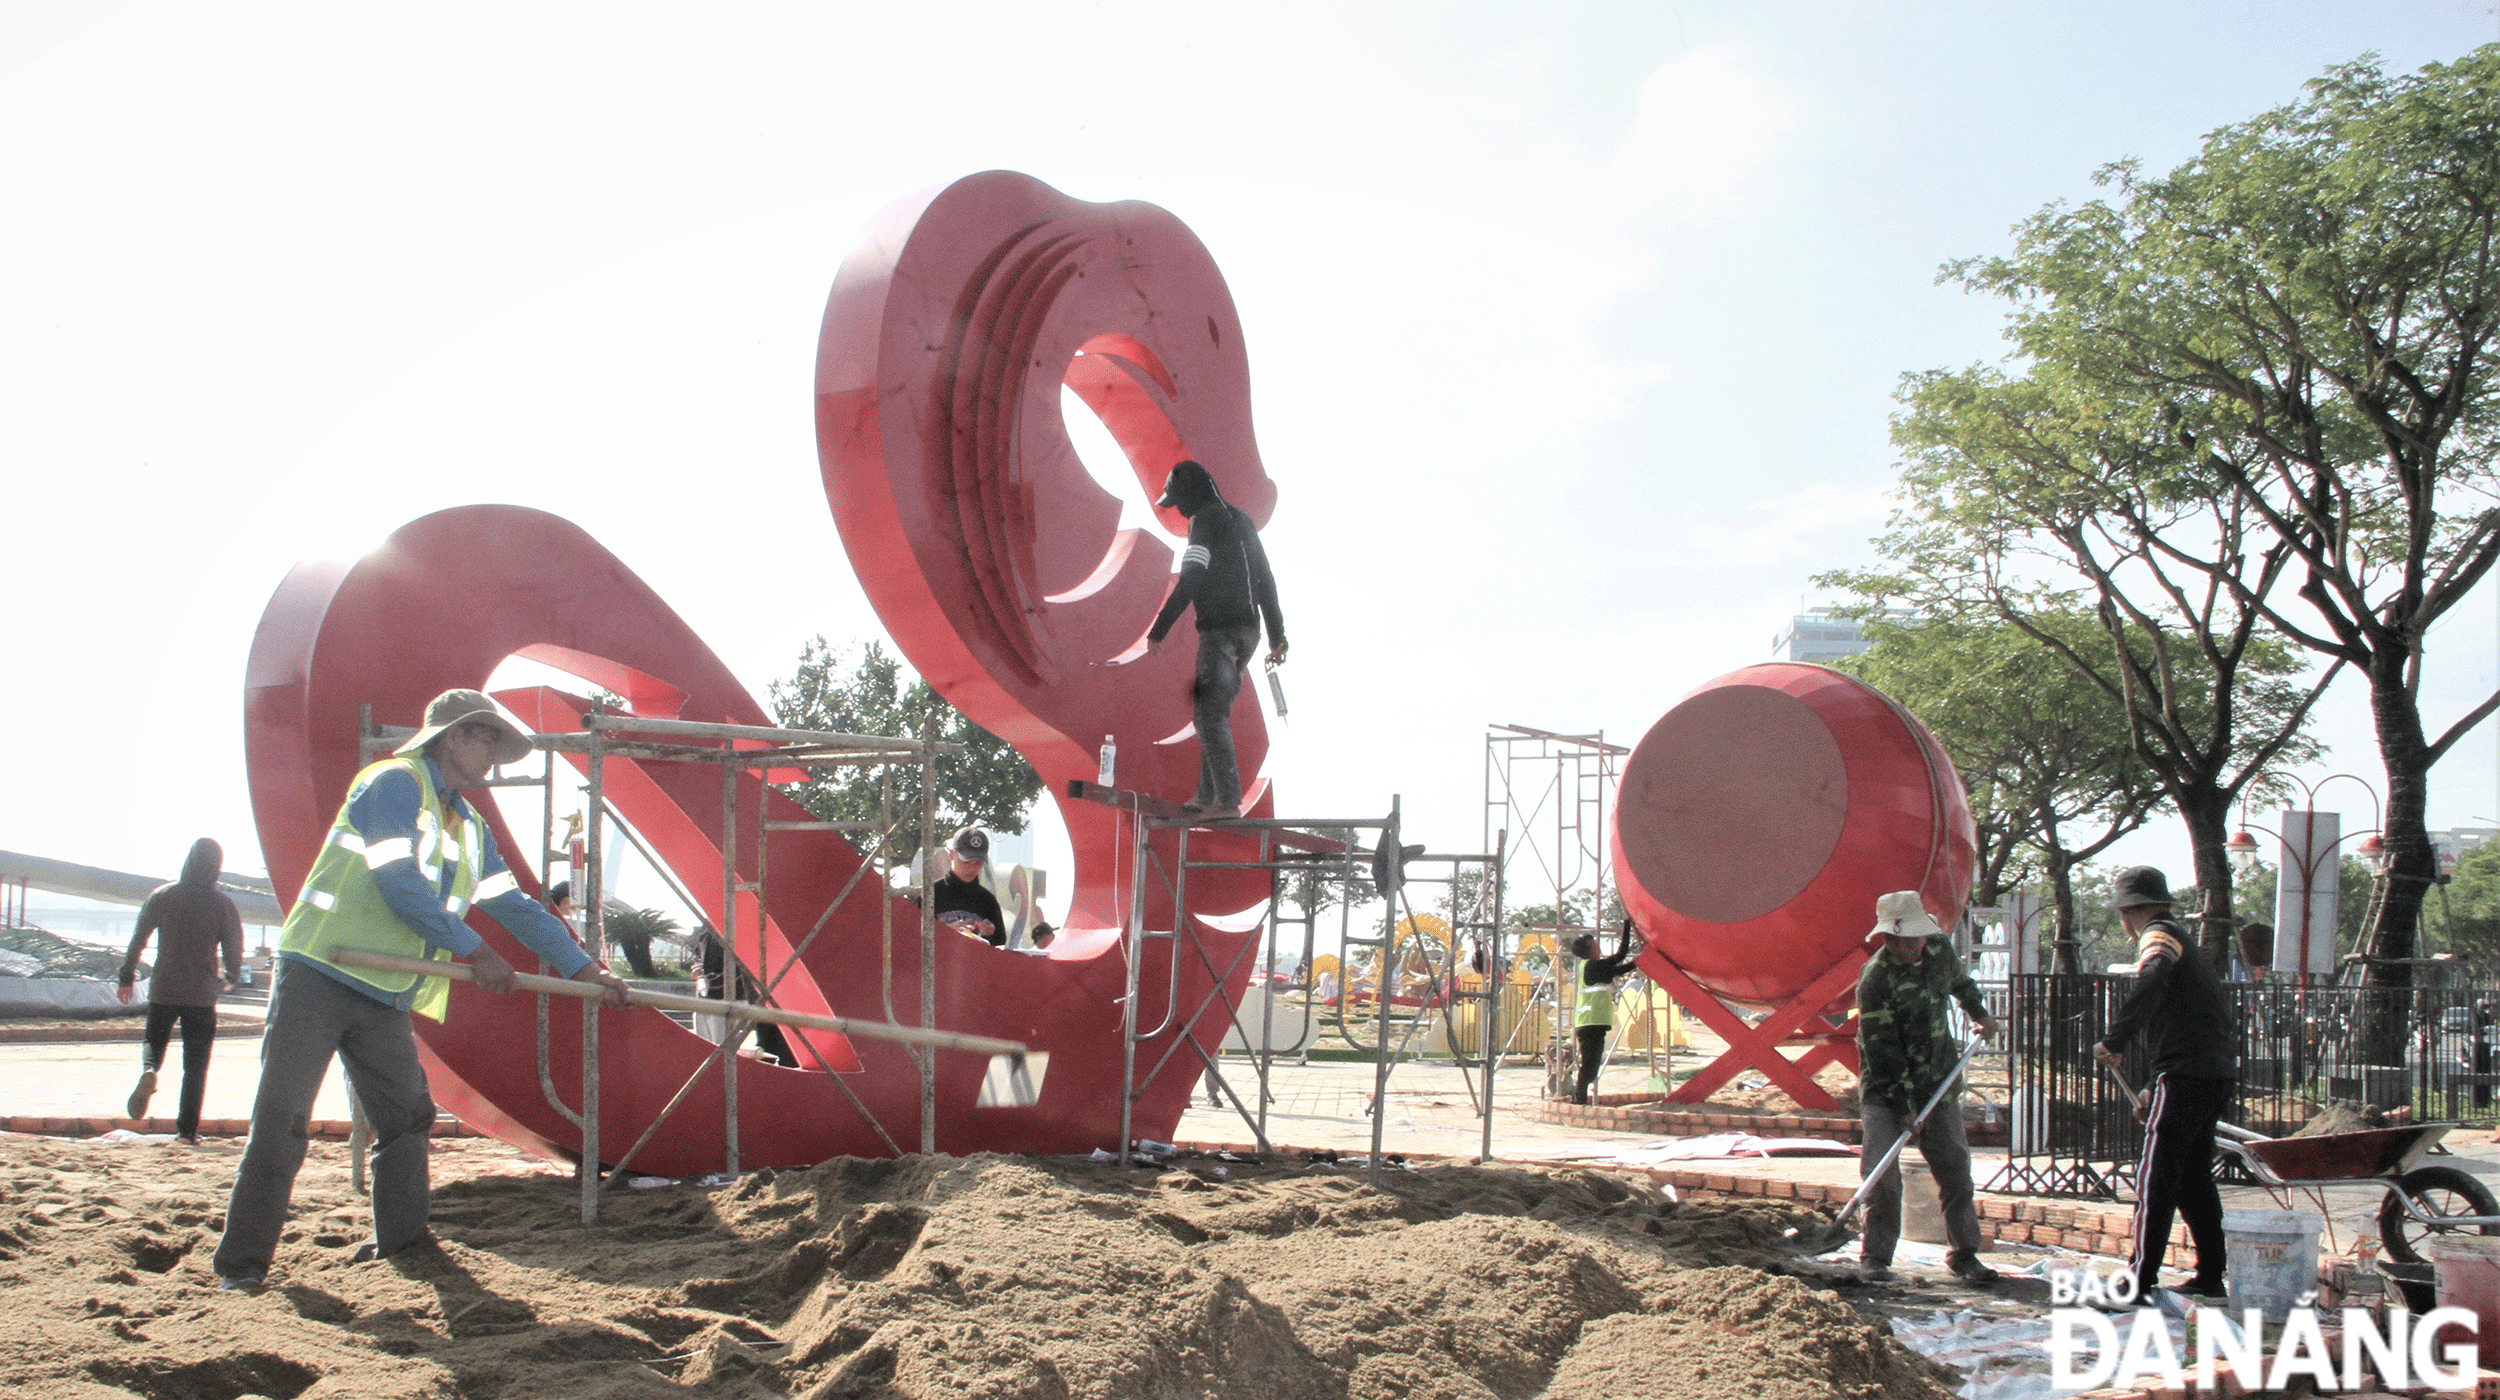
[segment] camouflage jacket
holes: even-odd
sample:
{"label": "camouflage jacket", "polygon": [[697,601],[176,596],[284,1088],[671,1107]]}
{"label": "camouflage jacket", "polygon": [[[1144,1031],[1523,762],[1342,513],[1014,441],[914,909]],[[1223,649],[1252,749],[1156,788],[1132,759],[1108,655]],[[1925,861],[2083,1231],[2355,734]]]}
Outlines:
{"label": "camouflage jacket", "polygon": [[1903,964],[1882,948],[1864,966],[1857,985],[1861,1099],[1883,1102],[1905,1117],[1917,1112],[1953,1068],[1960,1055],[1949,1035],[1947,1001],[1958,1000],[1975,1019],[1986,1016],[1985,1000],[1947,941],[1933,938],[1918,964]]}

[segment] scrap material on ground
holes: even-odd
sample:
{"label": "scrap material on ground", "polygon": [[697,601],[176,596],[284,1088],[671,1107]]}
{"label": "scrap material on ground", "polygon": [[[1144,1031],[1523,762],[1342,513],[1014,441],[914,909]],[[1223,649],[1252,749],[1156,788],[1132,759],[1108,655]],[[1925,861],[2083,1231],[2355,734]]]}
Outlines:
{"label": "scrap material on ground", "polygon": [[216,1293],[207,1269],[238,1147],[0,1138],[0,1299],[15,1340],[0,1361],[0,1390],[15,1396],[541,1397],[754,1396],[1406,1397],[1948,1397],[1961,1383],[1831,1291],[1772,1270],[1788,1215],[1773,1209],[1675,1203],[1652,1187],[1601,1172],[1431,1165],[1366,1186],[1360,1166],[1188,1157],[1130,1170],[1076,1159],[989,1156],[857,1160],[616,1193],[598,1225],[584,1228],[566,1175],[495,1142],[437,1142],[434,1239],[376,1265],[348,1262],[371,1217],[349,1188],[344,1150],[315,1143],[267,1293]]}

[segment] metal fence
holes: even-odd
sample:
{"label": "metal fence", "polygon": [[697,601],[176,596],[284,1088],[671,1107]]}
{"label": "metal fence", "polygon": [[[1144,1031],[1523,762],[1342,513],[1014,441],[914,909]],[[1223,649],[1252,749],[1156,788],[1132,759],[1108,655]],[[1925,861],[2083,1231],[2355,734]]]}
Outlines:
{"label": "metal fence", "polygon": [[[2235,983],[2226,987],[2234,1002],[2239,1080],[2226,1119],[2268,1136],[2291,1134],[2331,1100],[2356,1101],[2382,1109],[2410,1108],[2416,1120],[2500,1124],[2500,990],[2484,987],[2397,988]],[[2027,975],[2010,978],[2006,989],[2011,1134],[2008,1166],[1988,1185],[1993,1189],[2107,1198],[2132,1188],[2143,1137],[2124,1092],[2095,1064],[2090,1051],[2133,986],[2132,976]],[[2122,1073],[2139,1088],[2147,1075],[2133,1050]]]}

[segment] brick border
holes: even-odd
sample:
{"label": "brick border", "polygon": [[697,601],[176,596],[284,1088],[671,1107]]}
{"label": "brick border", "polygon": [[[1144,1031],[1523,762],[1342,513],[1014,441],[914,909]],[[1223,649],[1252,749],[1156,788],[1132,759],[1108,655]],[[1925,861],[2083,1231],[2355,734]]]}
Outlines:
{"label": "brick border", "polygon": [[[1596,1095],[1586,1107],[1561,1100],[1540,1101],[1535,1113],[1537,1121],[1607,1131],[1682,1136],[1724,1131],[1748,1132],[1759,1136],[1810,1135],[1857,1143],[1862,1140],[1861,1121],[1853,1116],[1755,1114],[1708,1104],[1692,1106],[1668,1105],[1650,1093]],[[1966,1140],[1973,1146],[2005,1146],[2010,1144],[2010,1124],[1966,1122]]]}

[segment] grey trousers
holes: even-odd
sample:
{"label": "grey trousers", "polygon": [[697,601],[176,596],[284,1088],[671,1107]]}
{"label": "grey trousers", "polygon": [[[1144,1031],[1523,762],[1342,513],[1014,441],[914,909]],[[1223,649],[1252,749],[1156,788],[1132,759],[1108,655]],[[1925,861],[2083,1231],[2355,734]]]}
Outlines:
{"label": "grey trousers", "polygon": [[[1982,1250],[1983,1239],[1975,1212],[1971,1162],[1958,1095],[1937,1105],[1915,1143],[1929,1167],[1939,1192],[1949,1245],[1948,1262],[1974,1260]],[[1897,1161],[1868,1195],[1861,1258],[1867,1264],[1889,1265],[1899,1238],[1902,1206],[1902,1174]],[[1914,1113],[1899,1112],[1879,1101],[1862,1102],[1862,1177],[1903,1134]]]}
{"label": "grey trousers", "polygon": [[1201,749],[1202,769],[1195,801],[1237,807],[1243,790],[1230,723],[1230,711],[1237,699],[1245,670],[1260,641],[1260,628],[1256,624],[1245,628],[1200,629],[1194,680],[1193,718]]}
{"label": "grey trousers", "polygon": [[351,1089],[371,1128],[371,1196],[378,1253],[387,1255],[417,1239],[428,1220],[430,1135],[436,1112],[417,1053],[410,1012],[395,1009],[345,986],[311,966],[280,959],[274,981],[250,1134],[227,1209],[224,1233],[212,1262],[220,1278],[266,1276],[287,1217],[292,1188],[307,1150],[310,1112],[334,1054],[343,1062]]}

